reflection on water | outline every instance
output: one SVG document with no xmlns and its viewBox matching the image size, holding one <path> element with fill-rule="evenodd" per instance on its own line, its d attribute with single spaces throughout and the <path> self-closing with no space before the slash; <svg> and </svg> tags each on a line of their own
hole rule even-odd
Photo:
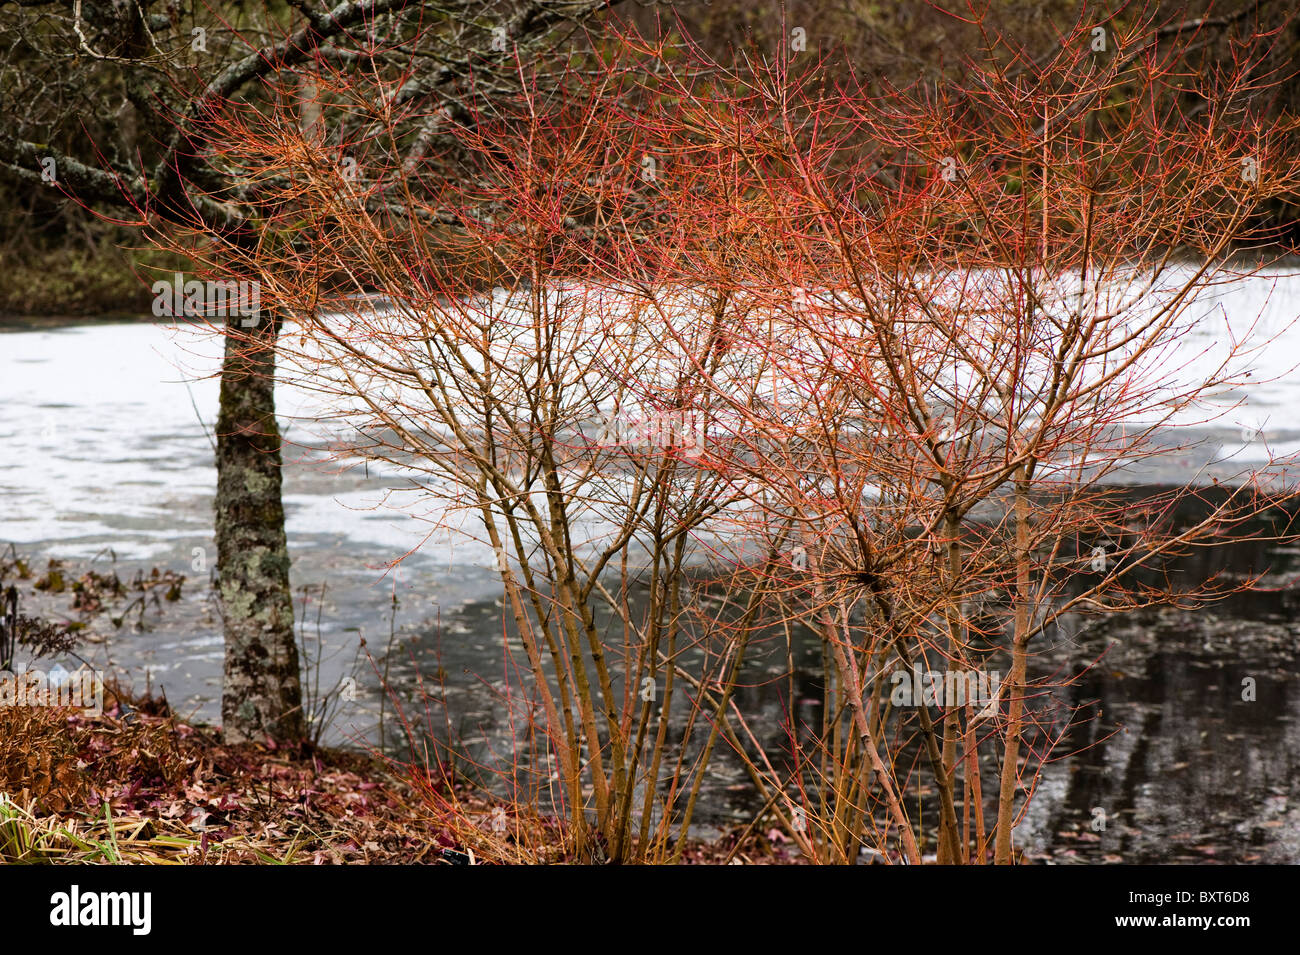
<svg viewBox="0 0 1300 955">
<path fill-rule="evenodd" d="M 1096 704 L 1098 719 L 1072 728 L 1056 751 L 1067 757 L 1045 769 L 1041 795 L 1021 836 L 1031 835 L 1034 851 L 1076 861 L 1170 862 L 1300 862 L 1300 698 L 1297 665 L 1300 592 L 1288 585 L 1296 567 L 1295 549 L 1254 543 L 1213 548 L 1189 562 L 1189 577 L 1218 572 L 1247 574 L 1272 570 L 1261 584 L 1278 589 L 1244 593 L 1192 612 L 1162 607 L 1122 616 L 1099 627 L 1077 646 L 1076 661 L 1110 648 L 1103 659 L 1066 692 L 1072 705 Z"/>
<path fill-rule="evenodd" d="M 1300 592 L 1289 584 L 1299 569 L 1296 548 L 1254 541 L 1203 549 L 1167 568 L 1190 583 L 1216 574 L 1243 577 L 1264 573 L 1261 588 L 1192 611 L 1161 606 L 1108 619 L 1068 614 L 1058 628 L 1034 642 L 1031 672 L 1067 717 L 1028 740 L 1040 749 L 1059 737 L 1035 784 L 1035 796 L 1016 834 L 1029 859 L 1065 863 L 1300 862 L 1300 673 L 1297 669 Z M 508 749 L 507 708 L 495 697 L 503 683 L 483 684 L 469 674 L 491 672 L 484 659 L 500 658 L 501 605 L 486 601 L 466 607 L 454 619 L 463 639 L 449 640 L 448 626 L 430 629 L 416 644 L 433 655 L 439 645 L 457 731 L 481 761 Z M 789 681 L 785 642 L 775 634 L 760 643 L 743 671 L 737 701 L 775 764 L 788 745 L 789 708 L 793 705 L 796 725 L 820 725 L 822 686 L 818 644 L 810 637 L 794 648 L 795 678 Z M 739 761 L 720 748 L 702 794 L 700 820 L 706 830 L 748 821 L 757 806 Z M 985 790 L 993 818 L 996 786 L 989 753 Z M 938 814 L 927 793 L 921 812 L 932 820 Z M 1283 521 L 1259 530 L 1282 531 Z"/>
</svg>

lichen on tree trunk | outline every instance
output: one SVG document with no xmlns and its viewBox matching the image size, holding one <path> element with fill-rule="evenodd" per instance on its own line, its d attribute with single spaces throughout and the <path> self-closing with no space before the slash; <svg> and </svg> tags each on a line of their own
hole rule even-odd
<svg viewBox="0 0 1300 955">
<path fill-rule="evenodd" d="M 292 595 L 282 499 L 280 437 L 274 406 L 275 343 L 279 322 L 262 316 L 254 328 L 243 328 L 234 317 L 227 329 L 221 379 L 217 440 L 218 485 L 215 501 L 218 589 L 223 614 L 225 654 L 222 706 L 223 733 L 227 742 L 261 741 L 294 742 L 305 736 L 298 654 L 294 636 Z"/>
</svg>

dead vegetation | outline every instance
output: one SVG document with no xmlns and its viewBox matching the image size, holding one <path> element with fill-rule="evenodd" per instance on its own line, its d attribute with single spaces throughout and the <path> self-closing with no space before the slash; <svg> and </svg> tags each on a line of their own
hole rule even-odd
<svg viewBox="0 0 1300 955">
<path fill-rule="evenodd" d="M 117 864 L 451 864 L 601 862 L 599 853 L 573 854 L 554 819 L 506 807 L 424 769 L 401 763 L 386 763 L 362 753 L 317 748 L 277 749 L 259 745 L 224 745 L 210 732 L 177 721 L 163 699 L 130 697 L 108 686 L 103 716 L 86 718 L 79 710 L 44 707 L 0 707 L 0 863 Z M 793 861 L 779 846 L 755 837 L 739 852 L 734 835 L 718 841 L 693 843 L 688 861 Z"/>
</svg>

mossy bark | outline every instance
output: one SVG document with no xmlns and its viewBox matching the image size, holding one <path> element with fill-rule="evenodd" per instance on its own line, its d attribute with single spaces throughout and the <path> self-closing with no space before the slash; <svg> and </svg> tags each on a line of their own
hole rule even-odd
<svg viewBox="0 0 1300 955">
<path fill-rule="evenodd" d="M 228 328 L 221 380 L 217 440 L 218 483 L 215 504 L 218 584 L 224 623 L 225 656 L 222 707 L 223 733 L 227 742 L 261 741 L 294 742 L 304 738 L 304 727 L 298 654 L 294 636 L 292 596 L 281 490 L 281 443 L 274 405 L 275 343 L 279 323 L 262 316 L 254 329 L 243 328 L 236 317 Z"/>
</svg>

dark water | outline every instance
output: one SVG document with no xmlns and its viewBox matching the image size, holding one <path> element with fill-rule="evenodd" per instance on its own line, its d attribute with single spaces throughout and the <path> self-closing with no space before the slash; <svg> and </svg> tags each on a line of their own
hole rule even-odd
<svg viewBox="0 0 1300 955">
<path fill-rule="evenodd" d="M 1071 614 L 1033 643 L 1030 676 L 1040 683 L 1033 704 L 1048 726 L 1027 736 L 1029 747 L 1048 756 L 1034 784 L 1034 797 L 1015 838 L 1030 859 L 1063 863 L 1300 862 L 1300 614 L 1300 590 L 1290 584 L 1300 573 L 1300 549 L 1252 540 L 1202 550 L 1165 568 L 1173 579 L 1191 583 L 1211 577 L 1238 579 L 1265 573 L 1259 589 L 1191 610 L 1157 607 L 1108 618 Z M 500 678 L 485 683 L 472 674 L 500 674 L 502 618 L 496 601 L 469 603 L 452 620 L 426 630 L 411 642 L 417 660 L 439 659 L 448 692 L 448 725 L 477 759 L 489 764 L 510 737 Z M 820 725 L 823 687 L 818 643 L 805 633 L 789 654 L 785 641 L 774 632 L 753 647 L 736 698 L 775 764 L 787 748 L 788 710 L 793 707 L 795 724 Z M 747 823 L 757 806 L 739 763 L 723 746 L 715 755 L 697 816 L 702 833 Z M 400 682 L 412 682 L 416 666 L 395 660 L 392 675 Z M 1278 511 L 1272 524 L 1247 529 L 1276 535 L 1286 529 L 1286 515 Z M 996 788 L 995 770 L 987 753 L 984 790 L 991 798 Z M 921 800 L 924 818 L 938 818 L 929 795 Z"/>
<path fill-rule="evenodd" d="M 1297 663 L 1300 595 L 1284 582 L 1295 565 L 1295 553 L 1286 547 L 1272 554 L 1278 574 L 1267 582 L 1285 589 L 1242 595 L 1193 612 L 1163 608 L 1127 615 L 1102 626 L 1080 644 L 1080 652 L 1110 649 L 1068 692 L 1069 704 L 1096 706 L 1097 719 L 1073 727 L 1055 751 L 1063 758 L 1045 771 L 1043 803 L 1035 807 L 1026 831 L 1034 851 L 1065 861 L 1297 863 L 1300 859 L 1300 673 Z M 1257 556 L 1253 547 L 1228 546 L 1208 554 L 1231 569 Z"/>
</svg>

